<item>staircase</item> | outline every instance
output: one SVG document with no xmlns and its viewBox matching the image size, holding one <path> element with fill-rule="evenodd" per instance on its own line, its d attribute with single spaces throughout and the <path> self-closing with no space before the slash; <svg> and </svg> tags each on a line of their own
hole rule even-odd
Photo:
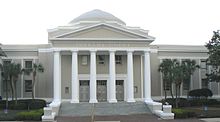
<svg viewBox="0 0 220 122">
<path fill-rule="evenodd" d="M 150 110 L 144 102 L 138 102 L 130 103 L 124 102 L 112 103 L 102 102 L 93 104 L 89 103 L 75 103 L 73 104 L 69 102 L 63 102 L 61 105 L 59 113 L 58 117 L 59 116 L 89 116 L 93 115 L 98 116 L 119 115 L 123 115 L 140 114 L 152 114 L 150 111 Z"/>
</svg>

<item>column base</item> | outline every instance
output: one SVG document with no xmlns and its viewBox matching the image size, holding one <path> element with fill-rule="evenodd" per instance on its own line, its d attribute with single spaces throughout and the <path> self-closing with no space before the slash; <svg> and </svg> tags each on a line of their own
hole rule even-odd
<svg viewBox="0 0 220 122">
<path fill-rule="evenodd" d="M 145 98 L 144 101 L 147 102 L 152 102 L 154 101 L 150 98 Z"/>
<path fill-rule="evenodd" d="M 54 101 L 56 100 L 52 101 L 53 102 L 48 105 L 51 107 L 55 107 L 60 106 L 61 102 L 62 101 Z"/>
<path fill-rule="evenodd" d="M 127 99 L 126 103 L 127 102 L 137 102 L 133 99 Z"/>
<path fill-rule="evenodd" d="M 117 100 L 115 99 L 111 99 L 107 101 L 110 103 L 117 103 Z"/>
<path fill-rule="evenodd" d="M 90 102 L 88 103 L 98 103 L 97 99 L 92 99 L 88 101 Z"/>
<path fill-rule="evenodd" d="M 79 103 L 79 100 L 77 99 L 73 99 L 69 102 L 72 103 Z"/>
</svg>

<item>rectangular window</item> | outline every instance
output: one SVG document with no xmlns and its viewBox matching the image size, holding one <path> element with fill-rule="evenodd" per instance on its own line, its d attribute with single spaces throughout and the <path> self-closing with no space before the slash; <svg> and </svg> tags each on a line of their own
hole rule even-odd
<svg viewBox="0 0 220 122">
<path fill-rule="evenodd" d="M 81 63 L 83 65 L 87 65 L 88 61 L 88 56 L 87 55 L 83 55 L 82 57 L 81 55 L 81 60 L 82 58 Z"/>
<path fill-rule="evenodd" d="M 65 94 L 69 94 L 69 87 L 65 87 Z"/>
<path fill-rule="evenodd" d="M 32 92 L 32 80 L 25 80 L 25 92 Z"/>
<path fill-rule="evenodd" d="M 105 55 L 98 55 L 98 63 L 100 64 L 104 64 L 105 62 Z"/>
<path fill-rule="evenodd" d="M 201 61 L 200 68 L 203 69 L 207 69 L 206 62 L 206 60 L 202 59 Z"/>
<path fill-rule="evenodd" d="M 171 86 L 171 82 L 170 84 L 169 80 L 163 79 L 163 82 L 165 82 L 165 88 L 163 89 L 167 90 L 170 90 Z"/>
<path fill-rule="evenodd" d="M 32 61 L 25 61 L 25 68 L 27 69 L 31 69 L 32 67 Z"/>
<path fill-rule="evenodd" d="M 202 79 L 202 88 L 208 88 L 208 83 L 207 79 Z"/>
<path fill-rule="evenodd" d="M 6 65 L 11 63 L 11 60 L 4 60 L 3 63 L 3 65 Z"/>
<path fill-rule="evenodd" d="M 183 82 L 183 90 L 189 90 L 190 86 L 190 79 L 185 79 Z"/>
<path fill-rule="evenodd" d="M 115 59 L 116 64 L 122 64 L 122 55 L 117 55 L 116 54 Z"/>
</svg>

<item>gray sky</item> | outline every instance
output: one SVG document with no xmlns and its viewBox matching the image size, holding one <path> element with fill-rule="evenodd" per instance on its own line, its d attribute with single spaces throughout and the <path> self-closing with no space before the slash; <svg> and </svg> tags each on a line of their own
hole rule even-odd
<svg viewBox="0 0 220 122">
<path fill-rule="evenodd" d="M 220 29 L 220 0 L 0 0 L 0 30 L 1 36 L 0 43 L 5 44 L 47 44 L 47 29 L 51 29 L 55 27 L 65 25 L 78 16 L 88 11 L 95 9 L 99 9 L 111 13 L 125 22 L 129 26 L 137 26 L 150 31 L 149 35 L 151 35 L 157 38 L 153 44 L 171 44 L 194 45 L 204 45 L 212 36 L 212 31 Z"/>
</svg>

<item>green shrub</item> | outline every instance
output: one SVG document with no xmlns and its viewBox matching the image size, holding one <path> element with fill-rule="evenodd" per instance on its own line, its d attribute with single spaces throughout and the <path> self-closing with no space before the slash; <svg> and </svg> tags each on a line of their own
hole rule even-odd
<svg viewBox="0 0 220 122">
<path fill-rule="evenodd" d="M 20 99 L 22 100 L 17 100 L 17 104 L 15 104 L 15 101 L 9 101 L 8 104 L 8 109 L 15 110 L 27 110 L 34 109 L 38 109 L 42 108 L 46 106 L 46 102 L 45 100 L 37 99 L 31 100 L 33 99 Z M 0 102 L 0 109 L 5 109 L 5 106 L 6 102 L 7 101 L 3 100 L 1 101 Z"/>
<path fill-rule="evenodd" d="M 179 98 L 178 101 L 179 99 L 178 106 L 181 107 L 187 107 L 191 104 L 189 104 L 187 99 L 185 98 Z M 168 103 L 174 107 L 176 105 L 175 102 L 175 97 L 174 99 L 170 98 L 165 99 L 167 100 L 163 99 L 161 102 L 164 104 L 167 102 Z"/>
<path fill-rule="evenodd" d="M 181 109 L 172 109 L 172 111 L 175 115 L 175 118 L 189 118 L 194 117 L 197 115 L 195 113 L 187 110 Z"/>
<path fill-rule="evenodd" d="M 198 89 L 192 90 L 189 92 L 189 96 L 193 97 L 194 98 L 203 98 L 206 97 L 204 98 L 210 97 L 214 96 L 213 95 L 212 91 L 210 89 L 204 88 L 202 89 Z"/>
<path fill-rule="evenodd" d="M 219 105 L 220 103 L 220 102 L 215 99 L 191 99 L 193 100 L 189 100 L 190 107 L 191 106 L 197 106 L 210 105 Z"/>
<path fill-rule="evenodd" d="M 19 103 L 15 104 L 14 102 L 10 102 L 8 108 L 8 109 L 15 110 L 23 110 L 27 109 L 27 108 L 26 104 L 22 103 Z"/>
<path fill-rule="evenodd" d="M 30 111 L 17 113 L 15 119 L 16 117 L 16 120 L 22 121 L 20 120 L 25 121 L 25 120 L 40 121 L 41 119 L 42 114 L 43 116 L 43 109 L 39 109 L 37 110 L 32 110 Z"/>
<path fill-rule="evenodd" d="M 29 104 L 29 109 L 38 109 L 46 107 L 46 101 L 44 100 L 33 100 L 35 101 L 30 101 Z"/>
</svg>

